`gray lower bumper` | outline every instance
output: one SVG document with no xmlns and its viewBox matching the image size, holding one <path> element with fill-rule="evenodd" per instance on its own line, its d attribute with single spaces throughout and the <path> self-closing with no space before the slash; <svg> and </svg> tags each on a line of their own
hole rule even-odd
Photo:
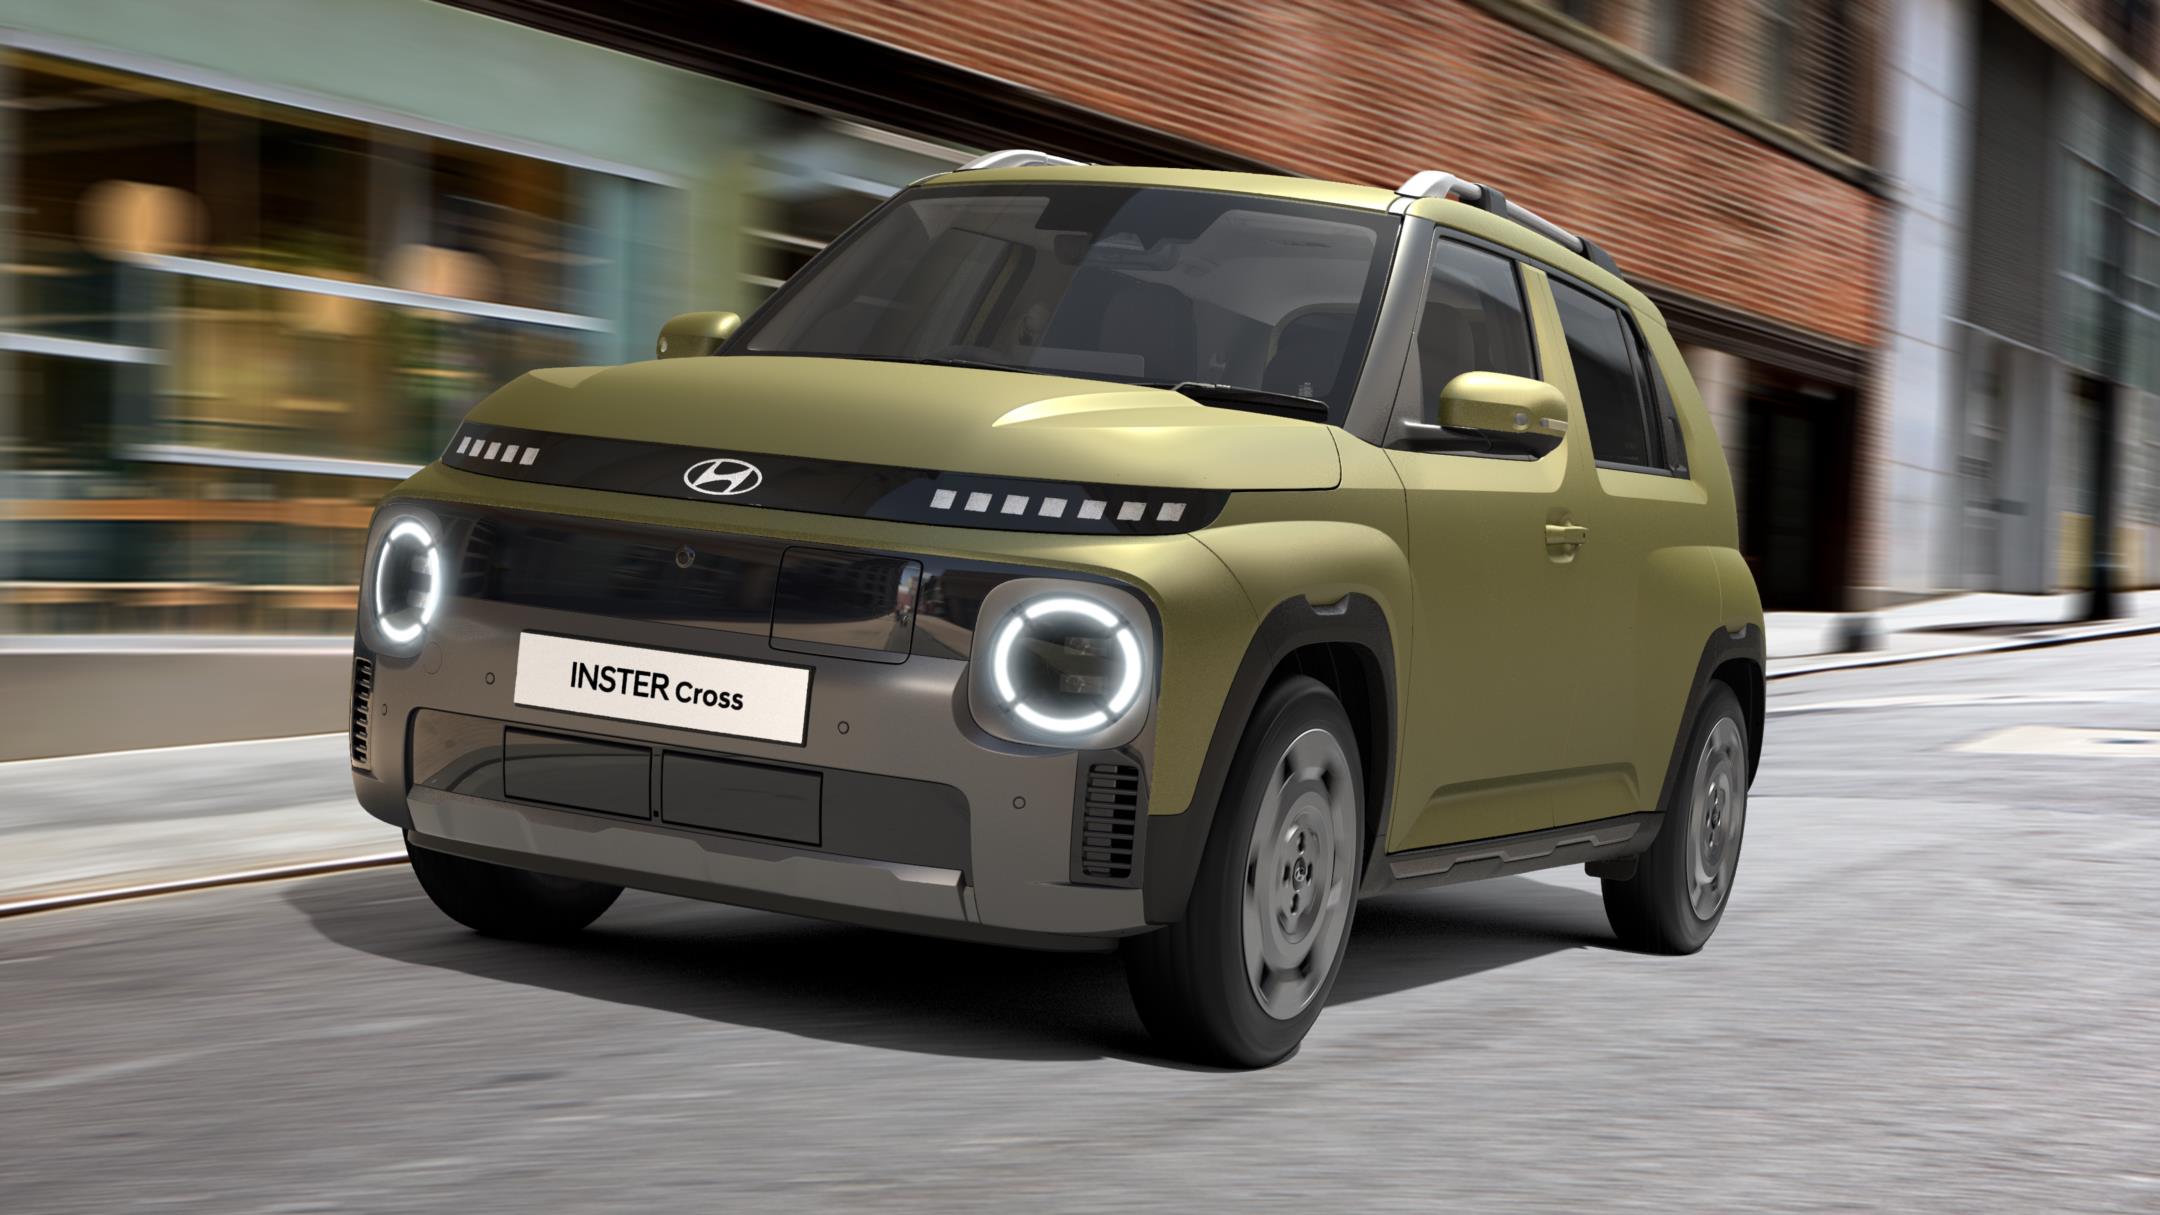
<svg viewBox="0 0 2160 1215">
<path fill-rule="evenodd" d="M 763 638 L 482 603 L 464 603 L 439 624 L 436 643 L 417 659 L 375 658 L 372 772 L 354 774 L 361 801 L 370 811 L 413 832 L 417 844 L 448 852 L 707 899 L 955 935 L 1049 945 L 1089 943 L 1146 929 L 1141 890 L 1073 882 L 1073 821 L 1078 755 L 1002 744 L 975 731 L 964 710 L 963 662 L 915 657 L 899 665 L 817 658 L 806 745 L 797 747 L 554 712 L 516 704 L 512 687 L 519 634 L 526 629 L 770 661 Z M 414 761 L 410 722 L 429 708 L 535 729 L 774 764 L 933 782 L 959 790 L 966 803 L 965 868 L 903 863 L 819 847 L 793 845 L 428 787 L 405 766 Z"/>
<path fill-rule="evenodd" d="M 608 822 L 583 814 L 499 802 L 429 789 L 414 789 L 409 798 L 414 842 L 456 854 L 543 862 L 535 867 L 587 876 L 633 877 L 645 884 L 727 902 L 762 896 L 936 921 L 969 922 L 967 891 L 961 871 L 834 856 L 751 841 L 692 835 L 642 824 Z"/>
<path fill-rule="evenodd" d="M 1077 898 L 1043 918 L 990 923 L 980 916 L 974 889 L 960 870 L 888 862 L 682 832 L 644 824 L 610 822 L 587 815 L 418 788 L 408 796 L 413 844 L 475 859 L 706 900 L 935 935 L 1051 949 L 1097 949 L 1136 929 L 1126 909 L 1090 895 L 1132 895 L 1138 892 L 1064 888 Z M 1092 931 L 1077 927 L 1089 911 L 1110 913 Z"/>
</svg>

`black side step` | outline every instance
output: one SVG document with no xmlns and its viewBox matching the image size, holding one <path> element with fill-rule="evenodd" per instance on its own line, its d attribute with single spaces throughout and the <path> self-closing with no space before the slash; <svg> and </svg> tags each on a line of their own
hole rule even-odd
<svg viewBox="0 0 2160 1215">
<path fill-rule="evenodd" d="M 1650 847 L 1662 821 L 1661 813 L 1645 812 L 1515 835 L 1488 838 L 1388 855 L 1393 887 L 1439 885 L 1637 855 Z"/>
</svg>

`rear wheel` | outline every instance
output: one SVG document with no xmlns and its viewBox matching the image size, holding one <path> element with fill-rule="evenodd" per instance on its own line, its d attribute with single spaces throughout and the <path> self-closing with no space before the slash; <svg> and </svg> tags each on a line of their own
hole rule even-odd
<svg viewBox="0 0 2160 1215">
<path fill-rule="evenodd" d="M 462 925 L 485 935 L 527 941 L 554 941 L 575 933 L 597 919 L 621 895 L 622 887 L 529 871 L 450 855 L 407 841 L 411 866 L 423 889 L 439 909 Z"/>
<path fill-rule="evenodd" d="M 1685 955 L 1700 950 L 1722 919 L 1735 877 L 1745 824 L 1749 754 L 1747 724 L 1736 695 L 1722 683 L 1712 683 L 1699 704 L 1680 772 L 1669 794 L 1658 836 L 1638 861 L 1632 878 L 1603 881 L 1603 898 L 1611 926 L 1623 945 L 1649 952 Z"/>
<path fill-rule="evenodd" d="M 1339 969 L 1355 911 L 1362 846 L 1362 790 L 1356 742 L 1343 706 L 1323 684 L 1301 675 L 1278 683 L 1264 698 L 1242 740 L 1183 920 L 1122 945 L 1129 984 L 1140 1017 L 1165 1050 L 1200 1061 L 1247 1068 L 1272 1064 L 1293 1052 L 1319 1015 Z"/>
</svg>

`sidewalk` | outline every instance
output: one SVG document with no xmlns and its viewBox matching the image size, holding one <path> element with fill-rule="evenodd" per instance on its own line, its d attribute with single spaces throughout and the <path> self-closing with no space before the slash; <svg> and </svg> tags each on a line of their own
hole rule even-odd
<svg viewBox="0 0 2160 1215">
<path fill-rule="evenodd" d="M 345 735 L 335 734 L 0 763 L 0 904 L 134 885 L 191 880 L 241 871 L 402 852 L 400 832 L 367 815 L 353 798 Z"/>
<path fill-rule="evenodd" d="M 2006 639 L 2059 636 L 2094 627 L 2081 622 L 2084 594 L 2022 595 L 1977 592 L 1909 603 L 1874 613 L 1772 612 L 1766 618 L 1769 670 L 1774 675 L 1800 668 L 1840 663 L 1848 657 L 1859 663 L 1887 654 L 1981 651 L 2001 645 Z M 2108 624 L 2110 628 L 2160 627 L 2160 591 L 2125 592 L 2117 598 L 2122 617 Z M 1857 649 L 1847 643 L 1856 632 L 1870 643 Z"/>
<path fill-rule="evenodd" d="M 352 798 L 343 733 L 290 737 L 0 762 L 0 905 L 120 887 L 199 879 L 242 871 L 400 853 L 399 833 L 366 815 Z M 1831 652 L 1852 618 L 1828 614 L 1774 613 L 1767 622 L 1772 677 L 1913 656 L 1970 652 L 2084 634 L 2078 596 L 2013 596 L 1963 595 L 1880 612 L 1875 649 Z M 2160 591 L 2125 595 L 2126 616 L 2105 631 L 2160 630 Z M 330 716 L 337 717 L 343 689 L 340 682 L 329 690 Z M 281 643 L 288 653 L 306 653 L 306 642 Z M 343 652 L 332 655 L 342 680 Z"/>
</svg>

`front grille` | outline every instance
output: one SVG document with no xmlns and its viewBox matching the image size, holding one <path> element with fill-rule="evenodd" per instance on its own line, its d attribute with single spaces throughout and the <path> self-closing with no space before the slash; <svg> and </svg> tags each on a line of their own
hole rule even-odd
<svg viewBox="0 0 2160 1215">
<path fill-rule="evenodd" d="M 354 660 L 352 683 L 352 713 L 349 744 L 352 766 L 364 770 L 370 769 L 369 748 L 369 732 L 374 665 L 371 659 L 357 656 Z"/>
<path fill-rule="evenodd" d="M 478 519 L 467 534 L 458 556 L 457 593 L 462 597 L 483 598 L 488 594 L 491 571 L 494 567 L 499 536 L 498 526 L 489 519 Z"/>
<path fill-rule="evenodd" d="M 1129 762 L 1084 762 L 1076 826 L 1075 879 L 1092 884 L 1131 886 L 1137 881 L 1140 838 L 1145 818 L 1140 769 Z"/>
<path fill-rule="evenodd" d="M 453 555 L 451 585 L 457 598 L 554 611 L 714 629 L 763 637 L 773 628 L 776 591 L 784 559 L 797 546 L 780 539 L 677 528 L 652 527 L 515 511 L 482 511 L 428 501 L 422 504 L 440 519 L 445 551 Z M 920 578 L 912 596 L 914 616 L 954 625 L 915 634 L 914 654 L 965 660 L 980 603 L 999 585 L 1027 572 L 962 560 L 847 550 L 865 574 L 890 573 L 895 562 L 920 563 Z M 873 586 L 880 612 L 896 596 L 892 586 Z"/>
</svg>

